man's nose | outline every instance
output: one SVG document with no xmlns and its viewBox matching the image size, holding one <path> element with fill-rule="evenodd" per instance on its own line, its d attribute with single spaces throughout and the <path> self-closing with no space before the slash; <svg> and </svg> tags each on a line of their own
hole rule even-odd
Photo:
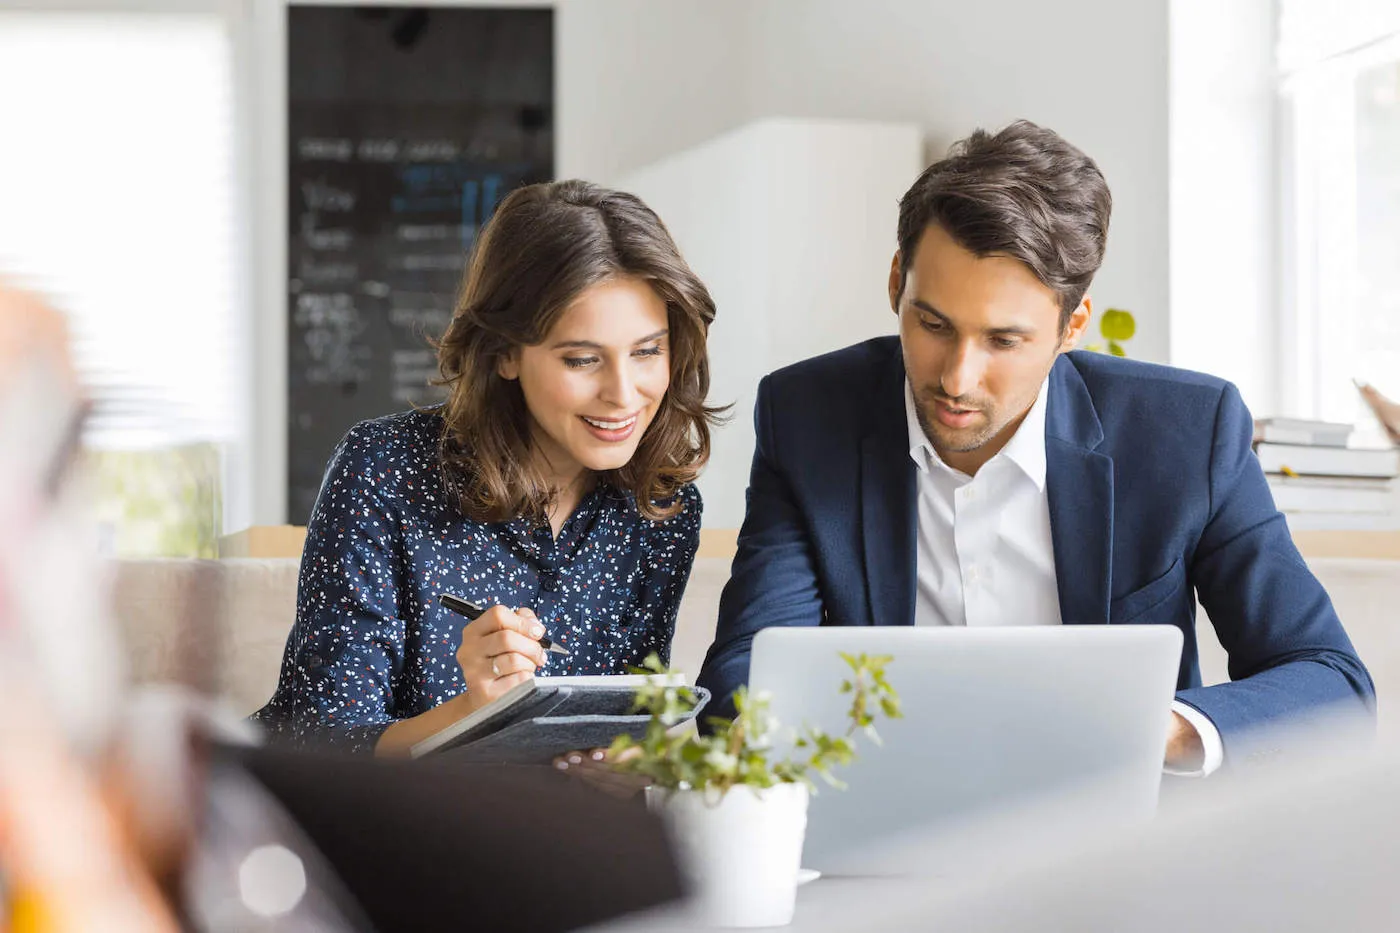
<svg viewBox="0 0 1400 933">
<path fill-rule="evenodd" d="M 941 377 L 941 388 L 944 394 L 951 398 L 957 398 L 974 393 L 980 383 L 985 365 L 984 356 L 969 340 L 959 343 L 954 353 L 946 361 Z"/>
</svg>

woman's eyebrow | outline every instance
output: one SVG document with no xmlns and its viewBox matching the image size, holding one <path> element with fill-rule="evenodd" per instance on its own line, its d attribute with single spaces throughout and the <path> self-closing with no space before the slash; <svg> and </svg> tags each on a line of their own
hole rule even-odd
<svg viewBox="0 0 1400 933">
<path fill-rule="evenodd" d="M 551 345 L 550 350 L 565 349 L 585 349 L 600 350 L 604 348 L 602 344 L 596 342 L 583 340 L 565 340 Z M 635 346 L 650 342 L 665 336 L 669 333 L 668 329 L 664 328 L 656 332 L 639 339 L 633 345 Z"/>
</svg>

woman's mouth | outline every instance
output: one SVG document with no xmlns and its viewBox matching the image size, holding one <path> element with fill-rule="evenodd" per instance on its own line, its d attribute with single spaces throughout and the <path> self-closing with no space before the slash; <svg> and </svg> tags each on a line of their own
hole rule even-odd
<svg viewBox="0 0 1400 933">
<path fill-rule="evenodd" d="M 638 419 L 638 415 L 634 414 L 624 419 L 605 419 L 580 416 L 591 434 L 603 441 L 610 442 L 617 442 L 625 440 L 630 437 L 636 426 Z"/>
</svg>

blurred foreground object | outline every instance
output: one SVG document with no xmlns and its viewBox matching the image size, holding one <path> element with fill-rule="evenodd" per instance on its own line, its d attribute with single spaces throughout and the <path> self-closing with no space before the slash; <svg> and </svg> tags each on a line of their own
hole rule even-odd
<svg viewBox="0 0 1400 933">
<path fill-rule="evenodd" d="M 162 931 L 176 928 L 150 876 L 89 766 L 105 746 L 120 691 L 120 657 L 102 611 L 99 564 L 70 475 L 84 409 L 67 345 L 63 318 L 35 297 L 0 286 L 0 896 L 7 929 L 15 931 Z"/>
<path fill-rule="evenodd" d="M 1358 389 L 1393 443 L 1400 445 L 1400 403 L 1393 401 L 1382 394 L 1372 386 L 1366 383 L 1357 382 Z"/>
</svg>

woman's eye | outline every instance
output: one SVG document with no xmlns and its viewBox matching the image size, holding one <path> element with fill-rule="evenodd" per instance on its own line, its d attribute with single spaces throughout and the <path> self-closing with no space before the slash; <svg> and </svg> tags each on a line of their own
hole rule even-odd
<svg viewBox="0 0 1400 933">
<path fill-rule="evenodd" d="M 566 365 L 571 368 L 583 368 L 596 362 L 598 358 L 594 357 L 579 358 L 565 357 L 564 361 Z"/>
<path fill-rule="evenodd" d="M 634 356 L 643 357 L 660 357 L 663 353 L 662 347 L 657 346 L 641 349 L 634 351 Z"/>
</svg>

